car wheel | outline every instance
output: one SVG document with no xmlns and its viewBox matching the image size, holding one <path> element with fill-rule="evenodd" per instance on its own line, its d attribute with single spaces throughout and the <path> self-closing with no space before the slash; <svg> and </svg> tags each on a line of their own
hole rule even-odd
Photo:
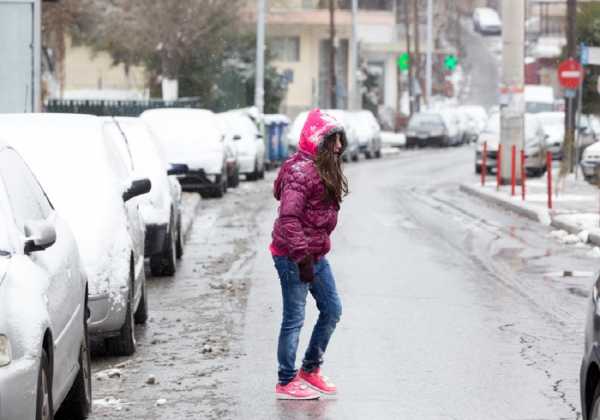
<svg viewBox="0 0 600 420">
<path fill-rule="evenodd" d="M 128 356 L 133 354 L 136 348 L 134 316 L 132 307 L 134 298 L 133 289 L 134 288 L 133 281 L 133 273 L 131 273 L 130 277 L 129 293 L 126 310 L 125 321 L 119 332 L 119 336 L 107 338 L 105 341 L 107 351 L 112 355 L 119 356 Z"/>
<path fill-rule="evenodd" d="M 228 187 L 233 188 L 237 188 L 239 185 L 240 180 L 239 179 L 239 168 L 236 167 L 232 176 L 228 178 Z"/>
<path fill-rule="evenodd" d="M 477 174 L 481 174 L 482 166 L 476 164 L 475 167 L 475 173 Z"/>
<path fill-rule="evenodd" d="M 372 159 L 373 156 L 371 152 L 369 151 L 365 151 L 365 158 L 368 159 Z"/>
<path fill-rule="evenodd" d="M 142 286 L 141 298 L 136 311 L 134 315 L 134 320 L 136 324 L 145 324 L 148 318 L 148 312 L 147 295 L 145 281 Z"/>
<path fill-rule="evenodd" d="M 375 153 L 375 158 L 380 159 L 382 156 L 381 149 L 378 149 Z"/>
<path fill-rule="evenodd" d="M 182 257 L 184 252 L 183 241 L 181 230 L 181 224 L 179 221 L 177 228 L 177 232 L 176 251 L 176 258 L 179 259 Z"/>
<path fill-rule="evenodd" d="M 600 384 L 599 382 L 596 386 L 592 400 L 591 405 L 590 403 L 589 413 L 590 413 L 588 417 L 589 420 L 600 420 Z"/>
<path fill-rule="evenodd" d="M 50 420 L 54 419 L 52 401 L 52 394 L 49 365 L 48 357 L 45 350 L 42 350 L 42 353 L 38 375 L 36 406 L 36 420 Z"/>
<path fill-rule="evenodd" d="M 169 228 L 166 240 L 161 253 L 150 257 L 150 268 L 153 276 L 173 276 L 176 271 L 176 240 L 177 242 L 176 233 L 173 229 L 173 222 L 171 222 Z"/>
<path fill-rule="evenodd" d="M 80 347 L 79 356 L 79 371 L 62 407 L 59 412 L 65 413 L 67 418 L 78 419 L 87 418 L 91 411 L 92 405 L 91 365 L 90 356 L 90 352 L 88 344 L 87 320 L 84 318 L 84 337 Z"/>
<path fill-rule="evenodd" d="M 263 164 L 259 172 L 258 173 L 258 178 L 260 179 L 264 179 L 265 175 L 265 169 L 264 164 Z"/>
<path fill-rule="evenodd" d="M 358 152 L 353 155 L 352 156 L 352 161 L 354 162 L 358 162 L 359 160 L 359 156 Z"/>
</svg>

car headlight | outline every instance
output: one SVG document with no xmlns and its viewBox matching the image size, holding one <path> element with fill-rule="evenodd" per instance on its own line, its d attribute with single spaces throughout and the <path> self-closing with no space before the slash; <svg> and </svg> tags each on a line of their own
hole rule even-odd
<svg viewBox="0 0 600 420">
<path fill-rule="evenodd" d="M 6 335 L 0 334 L 0 367 L 6 366 L 6 365 L 10 364 L 12 356 L 11 351 L 10 341 Z"/>
</svg>

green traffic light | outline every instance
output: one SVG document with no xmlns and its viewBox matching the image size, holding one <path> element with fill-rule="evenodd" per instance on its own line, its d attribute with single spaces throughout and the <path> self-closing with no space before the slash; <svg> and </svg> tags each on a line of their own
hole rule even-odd
<svg viewBox="0 0 600 420">
<path fill-rule="evenodd" d="M 397 64 L 400 70 L 408 70 L 410 66 L 410 58 L 409 54 L 406 52 L 400 55 L 397 60 Z"/>
<path fill-rule="evenodd" d="M 447 55 L 444 60 L 444 65 L 446 69 L 452 71 L 456 68 L 458 63 L 458 59 L 456 56 L 452 55 Z"/>
</svg>

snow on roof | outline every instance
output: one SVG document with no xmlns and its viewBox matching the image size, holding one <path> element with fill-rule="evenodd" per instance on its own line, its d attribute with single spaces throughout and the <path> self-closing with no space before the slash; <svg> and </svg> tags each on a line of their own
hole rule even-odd
<svg viewBox="0 0 600 420">
<path fill-rule="evenodd" d="M 268 125 L 275 123 L 289 124 L 290 122 L 289 118 L 286 116 L 282 114 L 265 114 L 264 117 L 265 123 Z"/>
</svg>

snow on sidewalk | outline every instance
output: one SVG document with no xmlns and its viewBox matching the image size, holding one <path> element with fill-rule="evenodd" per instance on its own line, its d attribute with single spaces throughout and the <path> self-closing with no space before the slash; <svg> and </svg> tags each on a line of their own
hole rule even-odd
<svg viewBox="0 0 600 420">
<path fill-rule="evenodd" d="M 486 185 L 482 187 L 478 177 L 478 183 L 460 185 L 461 191 L 474 195 L 484 200 L 546 225 L 550 225 L 567 233 L 559 235 L 567 240 L 575 240 L 573 236 L 582 242 L 589 242 L 600 247 L 600 190 L 596 187 L 585 182 L 581 176 L 577 180 L 574 175 L 569 175 L 563 180 L 559 182 L 558 177 L 558 167 L 553 170 L 553 177 L 552 210 L 548 209 L 547 184 L 547 175 L 538 178 L 526 180 L 526 196 L 524 201 L 522 197 L 522 191 L 520 186 L 516 186 L 515 196 L 511 196 L 511 186 L 502 186 L 497 190 L 495 175 L 487 176 Z"/>
</svg>

